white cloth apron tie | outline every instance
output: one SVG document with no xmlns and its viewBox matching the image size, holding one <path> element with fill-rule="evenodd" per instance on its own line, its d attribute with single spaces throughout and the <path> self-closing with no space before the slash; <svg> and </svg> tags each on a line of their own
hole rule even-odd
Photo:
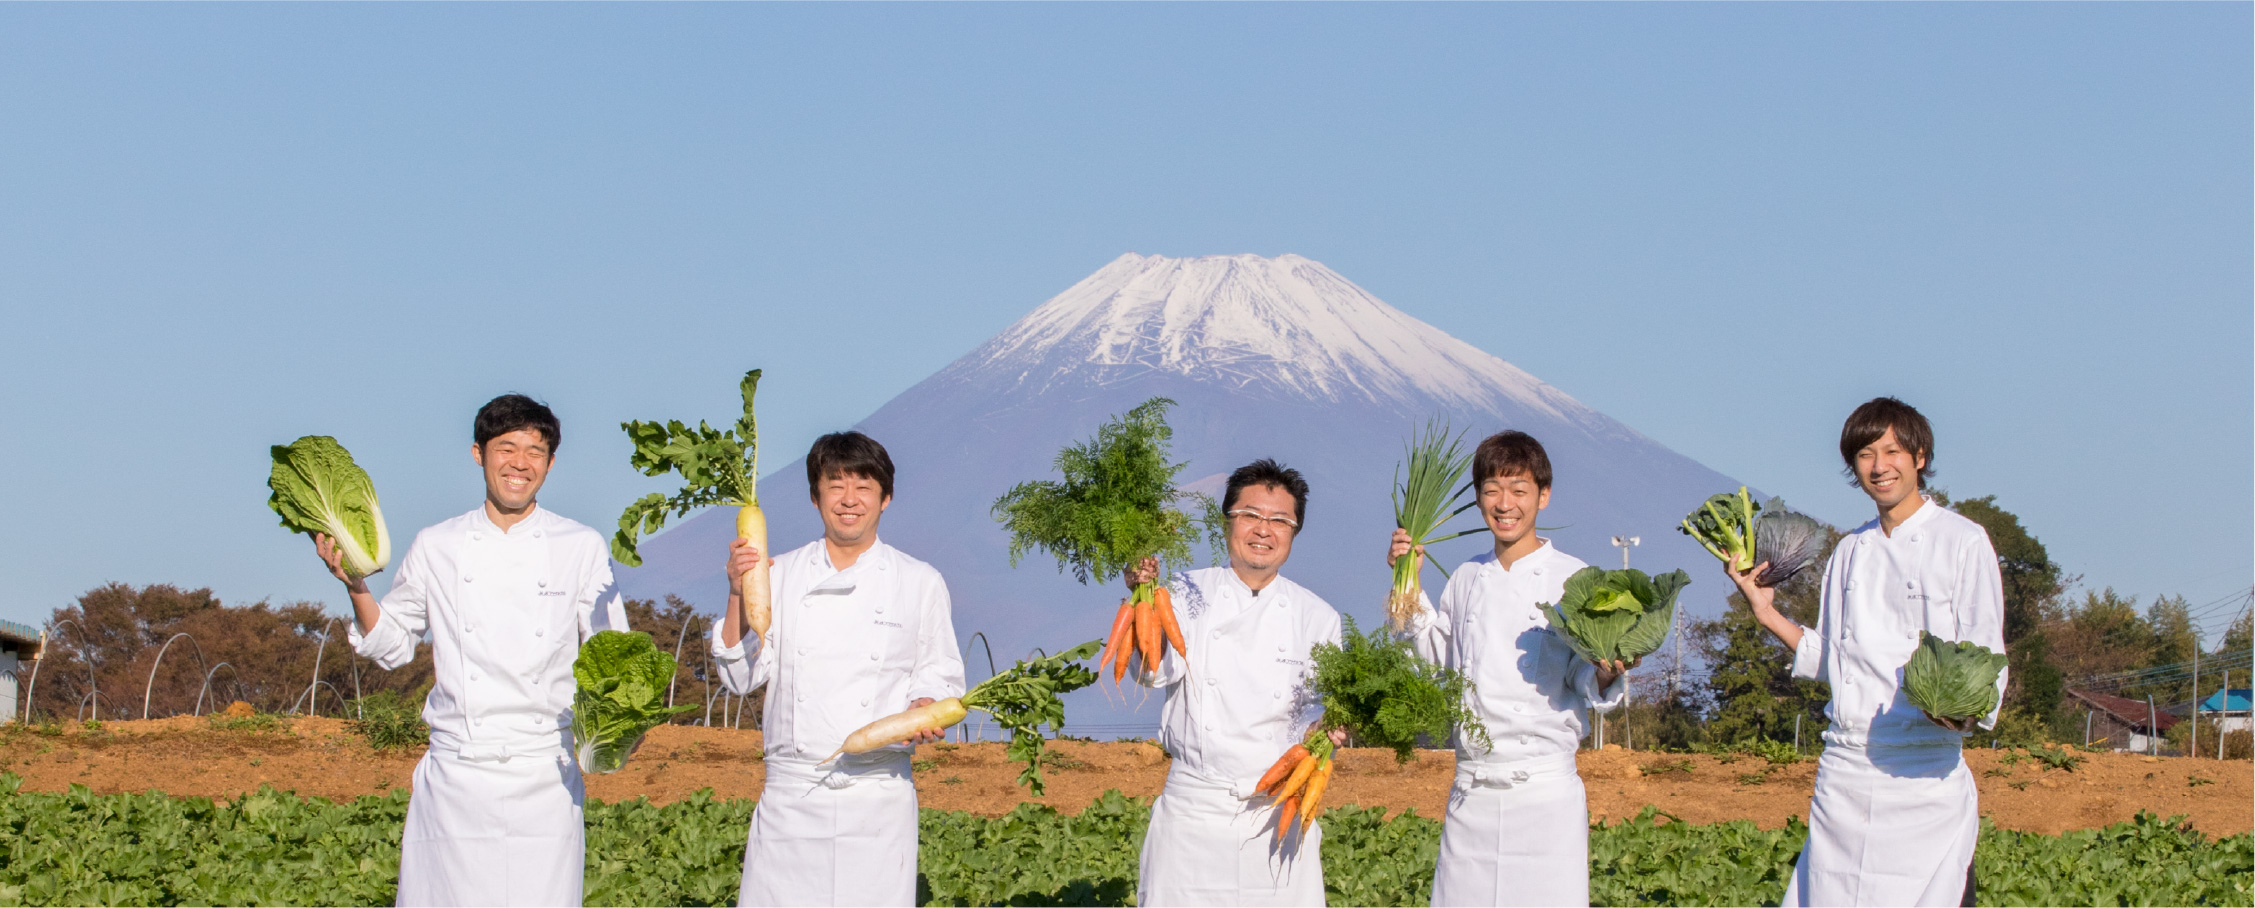
<svg viewBox="0 0 2255 908">
<path fill-rule="evenodd" d="M 1576 774 L 1577 770 L 1574 756 L 1570 753 L 1515 761 L 1490 762 L 1461 759 L 1457 766 L 1456 787 L 1463 789 L 1476 787 L 1507 789 L 1541 780 L 1547 780 Z"/>
<path fill-rule="evenodd" d="M 818 786 L 832 790 L 844 790 L 861 783 L 884 779 L 912 781 L 911 761 L 908 752 L 884 750 L 866 754 L 842 754 L 830 762 L 819 762 L 772 756 L 764 760 L 771 781 L 801 782 L 808 789 Z"/>
</svg>

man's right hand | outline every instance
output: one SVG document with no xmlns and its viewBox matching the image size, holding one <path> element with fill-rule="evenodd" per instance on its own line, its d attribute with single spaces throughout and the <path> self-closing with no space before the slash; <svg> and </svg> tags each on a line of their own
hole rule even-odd
<svg viewBox="0 0 2255 908">
<path fill-rule="evenodd" d="M 1157 578 L 1159 571 L 1158 559 L 1154 556 L 1147 556 L 1136 565 L 1123 572 L 1123 577 L 1127 585 L 1132 589 L 1146 583 L 1150 583 Z"/>
<path fill-rule="evenodd" d="M 773 558 L 765 558 L 764 554 L 748 540 L 739 538 L 731 541 L 730 552 L 726 568 L 730 583 L 730 591 L 739 597 L 743 595 L 742 584 L 746 575 L 764 561 L 769 565 L 773 564 Z"/>
<path fill-rule="evenodd" d="M 1769 563 L 1765 561 L 1745 571 L 1732 570 L 1729 563 L 1724 563 L 1725 572 L 1732 580 L 1756 612 L 1774 611 L 1775 588 L 1761 586 L 1755 581 L 1762 571 L 1768 569 Z"/>
<path fill-rule="evenodd" d="M 315 533 L 314 537 L 317 553 L 326 565 L 330 573 L 347 587 L 348 592 L 357 593 L 366 593 L 368 589 L 364 578 L 353 577 L 342 566 L 342 554 L 334 539 L 325 534 Z"/>
<path fill-rule="evenodd" d="M 1385 561 L 1390 568 L 1403 556 L 1414 552 L 1416 557 L 1421 561 L 1425 554 L 1422 546 L 1413 546 L 1410 535 L 1406 529 L 1398 528 L 1393 532 L 1389 551 Z"/>
</svg>

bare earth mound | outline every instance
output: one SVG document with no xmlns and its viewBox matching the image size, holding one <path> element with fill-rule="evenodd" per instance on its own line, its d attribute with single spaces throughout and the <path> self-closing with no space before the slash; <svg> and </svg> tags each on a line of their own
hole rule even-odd
<svg viewBox="0 0 2255 908">
<path fill-rule="evenodd" d="M 408 786 L 420 750 L 375 752 L 336 719 L 300 718 L 216 729 L 209 719 L 185 718 L 107 723 L 99 731 L 56 731 L 10 725 L 0 732 L 0 769 L 22 777 L 27 790 L 60 791 L 79 783 L 100 794 L 160 790 L 174 795 L 233 798 L 268 784 L 306 796 L 345 799 Z M 2001 828 L 2048 834 L 2130 820 L 2141 808 L 2164 816 L 2187 815 L 2197 829 L 2216 837 L 2255 829 L 2255 763 L 2091 753 L 2071 772 L 1998 751 L 1972 750 L 1966 756 L 1979 781 L 1982 812 Z M 1595 818 L 1625 819 L 1649 804 L 1694 824 L 1743 819 L 1774 829 L 1791 816 L 1806 817 L 1816 763 L 1770 766 L 1759 758 L 1607 750 L 1579 755 Z M 916 753 L 916 777 L 923 806 L 995 815 L 1031 799 L 1074 813 L 1109 788 L 1142 798 L 1158 794 L 1169 766 L 1163 751 L 1145 742 L 1053 742 L 1045 797 L 1029 798 L 1014 782 L 1018 770 L 998 743 L 924 746 Z M 666 803 L 708 788 L 721 798 L 756 798 L 764 777 L 758 732 L 671 726 L 657 728 L 622 772 L 588 779 L 590 796 L 611 802 L 643 797 Z M 1453 775 L 1453 758 L 1447 751 L 1425 751 L 1409 764 L 1396 764 L 1389 751 L 1345 750 L 1326 803 L 1409 808 L 1427 817 L 1441 817 Z"/>
</svg>

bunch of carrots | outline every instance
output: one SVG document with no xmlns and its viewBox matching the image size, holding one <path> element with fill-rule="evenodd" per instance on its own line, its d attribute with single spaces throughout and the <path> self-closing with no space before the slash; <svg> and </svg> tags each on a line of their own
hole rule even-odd
<svg viewBox="0 0 2255 908">
<path fill-rule="evenodd" d="M 1279 841 L 1290 834 L 1293 821 L 1299 819 L 1299 829 L 1303 834 L 1320 811 L 1321 799 L 1333 773 L 1334 751 L 1330 735 L 1319 729 L 1312 729 L 1306 739 L 1286 751 L 1256 784 L 1256 790 L 1270 797 L 1279 807 L 1276 831 Z"/>
<path fill-rule="evenodd" d="M 1172 606 L 1169 589 L 1155 581 L 1146 581 L 1135 586 L 1116 614 L 1104 653 L 1099 657 L 1098 666 L 1113 665 L 1115 684 L 1123 680 L 1132 657 L 1140 652 L 1144 671 L 1156 671 L 1166 646 L 1171 646 L 1180 655 L 1186 655 L 1185 642 Z"/>
</svg>

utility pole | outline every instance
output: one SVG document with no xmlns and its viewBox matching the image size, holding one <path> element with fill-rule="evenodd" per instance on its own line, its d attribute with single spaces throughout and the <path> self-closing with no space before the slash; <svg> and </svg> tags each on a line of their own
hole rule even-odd
<svg viewBox="0 0 2255 908">
<path fill-rule="evenodd" d="M 2197 737 L 2199 718 L 2199 659 L 2201 644 L 2201 636 L 2200 627 L 2194 626 L 2193 633 L 2195 643 L 2193 656 L 2192 695 L 2190 715 L 2191 721 L 2191 738 L 2187 750 L 2187 756 L 2196 756 L 2198 752 L 2198 741 Z"/>
</svg>

